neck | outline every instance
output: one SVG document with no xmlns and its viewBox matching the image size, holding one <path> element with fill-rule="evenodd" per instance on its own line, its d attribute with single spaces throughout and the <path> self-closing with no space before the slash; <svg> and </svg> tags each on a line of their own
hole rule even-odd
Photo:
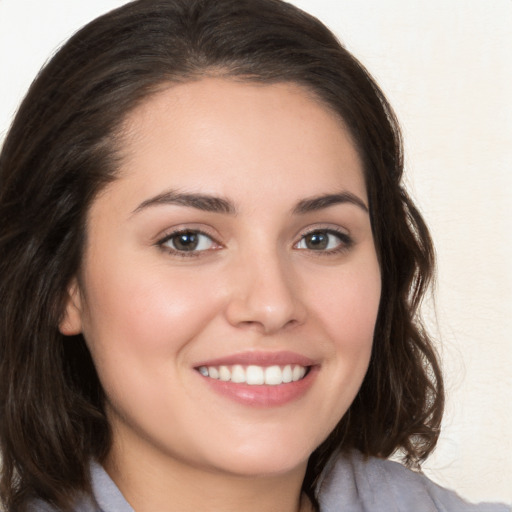
<svg viewBox="0 0 512 512">
<path fill-rule="evenodd" d="M 114 446 L 104 465 L 107 471 L 135 512 L 176 512 L 189 512 L 200 510 L 204 512 L 308 512 L 313 510 L 310 501 L 301 492 L 307 461 L 290 471 L 274 475 L 236 475 L 206 467 L 194 466 L 175 458 L 149 452 L 146 445 L 143 453 L 135 454 Z"/>
</svg>

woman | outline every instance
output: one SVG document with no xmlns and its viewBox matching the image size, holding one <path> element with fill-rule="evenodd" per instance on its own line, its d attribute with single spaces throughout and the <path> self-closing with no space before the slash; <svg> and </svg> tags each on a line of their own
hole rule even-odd
<svg viewBox="0 0 512 512">
<path fill-rule="evenodd" d="M 411 470 L 384 460 L 399 449 L 407 465 L 416 466 L 435 448 L 443 407 L 443 383 L 432 344 L 415 316 L 432 271 L 433 251 L 426 226 L 401 186 L 402 158 L 399 130 L 391 109 L 372 78 L 319 21 L 278 0 L 139 0 L 97 19 L 74 36 L 41 72 L 19 110 L 0 156 L 1 280 L 1 387 L 2 498 L 7 510 L 238 510 L 506 510 L 499 506 L 470 506 Z"/>
</svg>

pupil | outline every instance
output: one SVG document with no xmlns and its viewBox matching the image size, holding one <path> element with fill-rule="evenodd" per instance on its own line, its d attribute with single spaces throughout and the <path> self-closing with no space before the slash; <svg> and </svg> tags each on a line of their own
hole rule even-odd
<svg viewBox="0 0 512 512">
<path fill-rule="evenodd" d="M 197 247 L 198 243 L 198 236 L 194 233 L 188 232 L 180 234 L 176 237 L 174 241 L 174 245 L 177 250 L 186 251 L 192 251 Z"/>
<path fill-rule="evenodd" d="M 326 248 L 328 244 L 328 238 L 326 234 L 322 233 L 314 233 L 306 236 L 306 244 L 309 249 L 317 250 Z"/>
</svg>

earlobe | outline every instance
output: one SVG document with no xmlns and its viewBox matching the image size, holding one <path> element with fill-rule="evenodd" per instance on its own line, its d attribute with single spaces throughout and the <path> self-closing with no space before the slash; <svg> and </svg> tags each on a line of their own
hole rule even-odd
<svg viewBox="0 0 512 512">
<path fill-rule="evenodd" d="M 64 335 L 68 336 L 80 334 L 82 331 L 82 304 L 79 286 L 76 278 L 74 278 L 68 288 L 67 300 L 59 326 L 59 331 Z"/>
</svg>

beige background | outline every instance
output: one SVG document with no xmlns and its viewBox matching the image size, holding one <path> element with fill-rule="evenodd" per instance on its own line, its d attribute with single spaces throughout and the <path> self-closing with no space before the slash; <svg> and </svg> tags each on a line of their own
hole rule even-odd
<svg viewBox="0 0 512 512">
<path fill-rule="evenodd" d="M 441 442 L 434 456 L 427 462 L 425 469 L 434 480 L 453 488 L 470 500 L 500 500 L 512 503 L 512 214 L 512 0 L 293 0 L 296 4 L 323 19 L 377 78 L 401 118 L 405 135 L 408 185 L 430 225 L 437 248 L 439 266 L 435 308 L 431 302 L 424 308 L 431 327 L 438 337 L 445 367 L 449 397 Z M 18 102 L 42 63 L 76 29 L 100 13 L 125 3 L 120 0 L 0 0 L 0 140 L 3 136 Z"/>
</svg>

